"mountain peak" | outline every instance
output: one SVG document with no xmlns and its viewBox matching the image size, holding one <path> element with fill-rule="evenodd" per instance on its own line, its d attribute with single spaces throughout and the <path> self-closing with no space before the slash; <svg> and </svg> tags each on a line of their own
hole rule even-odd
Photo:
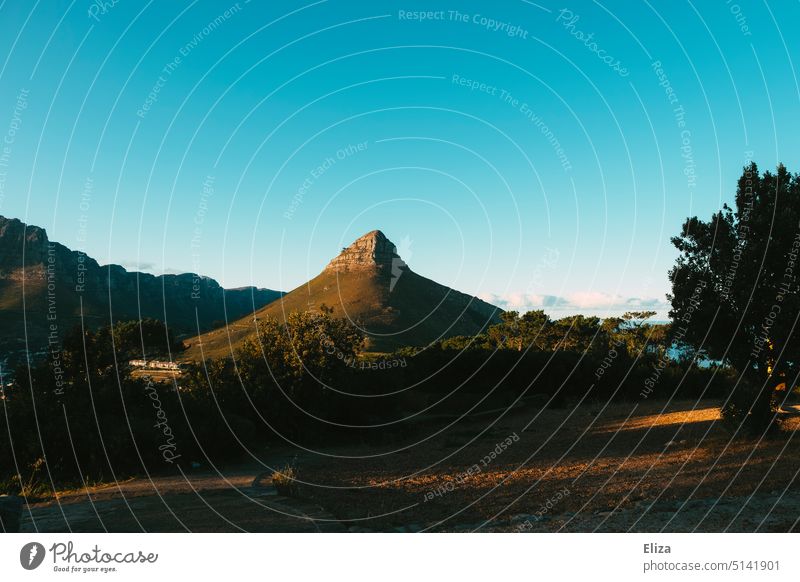
<svg viewBox="0 0 800 582">
<path fill-rule="evenodd" d="M 358 240 L 384 240 L 388 241 L 387 237 L 384 234 L 381 230 L 376 229 L 369 232 L 361 236 Z"/>
<path fill-rule="evenodd" d="M 35 265 L 46 260 L 47 246 L 49 241 L 45 230 L 39 227 L 28 225 L 17 219 L 0 216 L 0 274 L 4 274 L 27 265 Z"/>
<path fill-rule="evenodd" d="M 34 242 L 40 240 L 47 241 L 47 236 L 46 232 L 43 228 L 31 225 L 27 225 L 18 219 L 14 218 L 6 218 L 0 214 L 0 238 L 12 238 L 21 240 L 26 238 L 30 241 Z"/>
<path fill-rule="evenodd" d="M 379 230 L 373 230 L 360 237 L 347 247 L 326 266 L 325 271 L 346 271 L 390 268 L 402 262 L 397 252 L 396 246 Z"/>
<path fill-rule="evenodd" d="M 501 310 L 475 297 L 457 291 L 413 272 L 399 256 L 398 248 L 379 230 L 373 230 L 358 238 L 331 261 L 320 274 L 300 285 L 280 299 L 222 330 L 210 332 L 192 341 L 192 347 L 181 356 L 186 360 L 202 360 L 211 357 L 229 357 L 232 349 L 258 333 L 257 320 L 267 318 L 285 321 L 291 312 L 318 311 L 323 305 L 330 307 L 333 316 L 355 322 L 367 337 L 367 350 L 377 352 L 391 352 L 403 346 L 425 346 L 439 339 L 460 335 L 473 336 L 481 332 L 490 324 L 499 323 Z M 399 243 L 401 251 L 409 258 L 412 253 L 410 237 L 406 236 Z"/>
</svg>

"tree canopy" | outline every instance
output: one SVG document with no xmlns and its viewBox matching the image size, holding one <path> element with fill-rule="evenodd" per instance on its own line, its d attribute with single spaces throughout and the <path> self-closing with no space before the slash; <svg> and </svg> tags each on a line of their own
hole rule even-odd
<svg viewBox="0 0 800 582">
<path fill-rule="evenodd" d="M 737 185 L 734 207 L 724 206 L 707 221 L 692 216 L 686 220 L 680 234 L 671 240 L 680 254 L 669 275 L 672 284 L 671 311 L 674 337 L 699 353 L 730 366 L 741 374 L 741 381 L 723 409 L 723 416 L 738 428 L 747 425 L 750 430 L 761 431 L 772 427 L 778 405 L 775 388 L 782 386 L 791 390 L 797 383 L 799 338 L 797 325 L 800 314 L 800 298 L 797 275 L 800 270 L 800 178 L 780 164 L 774 173 L 767 171 L 761 175 L 756 163 L 745 166 Z"/>
<path fill-rule="evenodd" d="M 738 183 L 734 207 L 725 206 L 707 221 L 692 216 L 686 220 L 680 234 L 671 240 L 680 254 L 669 276 L 672 286 L 670 315 L 675 325 L 675 334 L 697 350 L 705 351 L 713 359 L 723 361 L 744 372 L 755 373 L 762 378 L 774 373 L 782 377 L 794 373 L 798 343 L 797 320 L 800 315 L 800 300 L 797 275 L 800 270 L 800 178 L 780 165 L 775 172 L 760 173 L 754 162 L 745 167 Z"/>
</svg>

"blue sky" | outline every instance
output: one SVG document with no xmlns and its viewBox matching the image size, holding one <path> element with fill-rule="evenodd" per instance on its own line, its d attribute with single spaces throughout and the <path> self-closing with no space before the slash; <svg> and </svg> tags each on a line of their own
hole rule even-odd
<svg viewBox="0 0 800 582">
<path fill-rule="evenodd" d="M 668 270 L 676 257 L 669 242 L 687 215 L 707 216 L 731 198 L 741 166 L 751 157 L 765 170 L 781 161 L 796 172 L 800 147 L 797 117 L 800 94 L 794 64 L 800 61 L 800 38 L 789 29 L 800 15 L 798 3 L 724 2 L 454 2 L 256 1 L 244 2 L 4 1 L 0 6 L 0 126 L 6 154 L 0 164 L 0 213 L 48 228 L 51 238 L 107 262 L 154 272 L 197 271 L 232 287 L 251 284 L 288 291 L 317 273 L 338 250 L 371 229 L 382 229 L 417 273 L 512 308 L 605 314 L 640 306 L 655 306 L 663 317 Z"/>
</svg>

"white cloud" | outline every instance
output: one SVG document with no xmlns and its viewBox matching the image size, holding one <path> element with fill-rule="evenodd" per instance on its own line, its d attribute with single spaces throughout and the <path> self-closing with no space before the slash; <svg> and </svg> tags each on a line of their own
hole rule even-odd
<svg viewBox="0 0 800 582">
<path fill-rule="evenodd" d="M 657 312 L 657 318 L 665 318 L 670 306 L 665 300 L 652 297 L 629 297 L 596 291 L 579 291 L 560 296 L 513 292 L 501 295 L 488 293 L 480 294 L 479 298 L 506 310 L 514 310 L 522 312 L 532 310 L 541 309 L 550 314 L 561 316 L 580 313 L 604 316 L 618 315 L 627 311 L 640 310 L 652 310 Z"/>
<path fill-rule="evenodd" d="M 129 272 L 142 272 L 157 275 L 168 275 L 166 274 L 177 275 L 184 274 L 190 272 L 185 269 L 178 269 L 171 267 L 160 268 L 154 262 L 149 262 L 130 260 L 125 260 L 118 263 Z"/>
<path fill-rule="evenodd" d="M 141 271 L 152 271 L 156 269 L 156 265 L 152 262 L 148 262 L 133 260 L 124 260 L 119 263 L 122 267 L 128 270 Z"/>
<path fill-rule="evenodd" d="M 595 309 L 611 307 L 625 301 L 620 296 L 594 291 L 584 291 L 582 292 L 575 292 L 568 295 L 566 301 L 571 305 L 578 308 Z"/>
</svg>

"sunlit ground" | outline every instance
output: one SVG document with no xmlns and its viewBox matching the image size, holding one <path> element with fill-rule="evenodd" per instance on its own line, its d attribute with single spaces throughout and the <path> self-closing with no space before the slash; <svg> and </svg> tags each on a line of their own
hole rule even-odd
<svg viewBox="0 0 800 582">
<path fill-rule="evenodd" d="M 636 416 L 619 423 L 609 423 L 602 429 L 606 432 L 615 432 L 623 430 L 629 430 L 646 429 L 654 427 L 672 426 L 679 427 L 699 422 L 716 421 L 721 420 L 721 416 L 720 407 L 716 407 L 699 408 L 692 410 L 684 410 L 673 412 L 666 412 L 642 416 Z"/>
<path fill-rule="evenodd" d="M 739 509 L 766 496 L 778 497 L 784 505 L 790 501 L 783 491 L 798 492 L 797 474 L 800 469 L 800 452 L 795 437 L 799 419 L 785 421 L 783 433 L 772 438 L 735 438 L 721 425 L 719 402 L 680 402 L 598 405 L 570 410 L 522 410 L 492 422 L 485 417 L 461 423 L 442 436 L 397 453 L 371 459 L 345 460 L 329 463 L 309 459 L 299 472 L 306 484 L 303 492 L 357 527 L 385 530 L 413 523 L 413 529 L 511 529 L 526 516 L 545 509 L 543 520 L 535 526 L 546 531 L 606 529 L 676 529 L 789 530 L 800 515 L 800 506 L 773 508 L 770 501 L 757 517 Z M 486 463 L 496 444 L 515 434 L 520 438 Z M 672 517 L 681 508 L 682 512 L 668 524 L 653 522 L 655 512 L 666 508 Z M 376 454 L 369 446 L 338 451 L 348 455 Z M 623 525 L 605 518 L 627 515 Z M 489 430 L 468 445 L 462 446 L 490 425 Z"/>
</svg>

